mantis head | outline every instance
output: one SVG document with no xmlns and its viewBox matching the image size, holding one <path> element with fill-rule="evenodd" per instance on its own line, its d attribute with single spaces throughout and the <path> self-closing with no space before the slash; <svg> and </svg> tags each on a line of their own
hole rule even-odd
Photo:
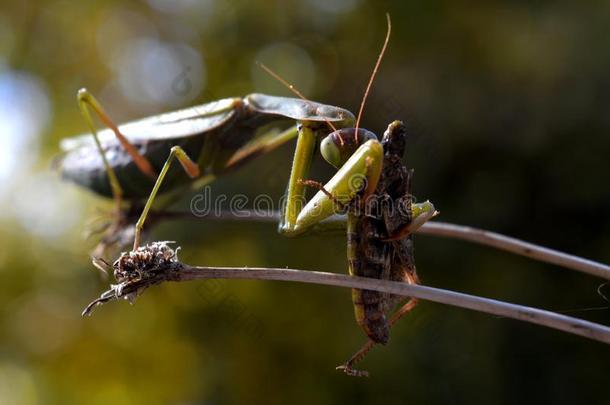
<svg viewBox="0 0 610 405">
<path fill-rule="evenodd" d="M 357 129 L 353 128 L 342 128 L 331 133 L 322 140 L 320 146 L 320 151 L 324 159 L 336 168 L 340 168 L 360 146 L 369 140 L 378 140 L 377 136 L 372 132 L 362 128 Z"/>
</svg>

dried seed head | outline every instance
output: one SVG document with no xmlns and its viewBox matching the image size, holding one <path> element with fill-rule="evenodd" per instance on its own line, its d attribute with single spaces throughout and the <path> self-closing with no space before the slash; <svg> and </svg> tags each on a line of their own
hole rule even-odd
<svg viewBox="0 0 610 405">
<path fill-rule="evenodd" d="M 167 271 L 172 264 L 178 262 L 177 253 L 179 249 L 173 250 L 169 245 L 172 241 L 161 241 L 155 242 L 148 245 L 139 247 L 136 251 L 123 252 L 119 258 L 114 262 L 113 266 L 115 279 L 120 283 L 145 279 L 153 276 L 160 271 Z"/>
<path fill-rule="evenodd" d="M 126 299 L 131 302 L 147 288 L 164 281 L 174 280 L 182 265 L 178 260 L 177 253 L 180 248 L 173 249 L 168 245 L 175 242 L 161 241 L 140 247 L 136 251 L 123 252 L 112 266 L 117 283 L 112 285 L 111 288 L 87 306 L 83 312 L 84 316 L 89 315 L 94 307 L 116 299 Z"/>
</svg>

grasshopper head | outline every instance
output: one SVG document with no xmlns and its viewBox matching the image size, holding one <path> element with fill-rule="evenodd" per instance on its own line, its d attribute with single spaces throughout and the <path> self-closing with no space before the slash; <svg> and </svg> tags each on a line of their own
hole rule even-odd
<svg viewBox="0 0 610 405">
<path fill-rule="evenodd" d="M 320 152 L 326 161 L 337 168 L 340 168 L 360 146 L 369 140 L 378 140 L 377 136 L 372 132 L 359 127 L 357 135 L 355 128 L 343 128 L 331 133 L 322 140 L 320 146 Z"/>
<path fill-rule="evenodd" d="M 396 120 L 389 124 L 382 138 L 382 143 L 384 147 L 384 151 L 388 154 L 397 155 L 400 157 L 402 157 L 405 151 L 406 146 L 407 132 L 406 126 L 400 121 Z"/>
</svg>

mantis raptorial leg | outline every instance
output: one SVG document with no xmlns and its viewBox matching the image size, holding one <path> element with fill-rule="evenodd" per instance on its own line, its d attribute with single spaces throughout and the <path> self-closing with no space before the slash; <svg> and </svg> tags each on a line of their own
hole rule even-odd
<svg viewBox="0 0 610 405">
<path fill-rule="evenodd" d="M 315 132 L 304 123 L 299 129 L 299 136 L 287 191 L 286 205 L 279 229 L 281 233 L 288 235 L 294 235 L 304 232 L 326 218 L 335 213 L 337 205 L 348 205 L 361 191 L 373 191 L 378 181 L 383 161 L 383 148 L 378 141 L 371 139 L 359 146 L 347 160 L 342 164 L 337 172 L 307 204 L 303 207 L 307 176 L 316 141 Z M 366 187 L 364 190 L 359 186 Z"/>
<path fill-rule="evenodd" d="M 310 122 L 300 122 L 297 127 L 298 129 L 298 136 L 289 181 L 287 188 L 286 201 L 283 217 L 279 226 L 279 232 L 290 235 L 294 230 L 299 212 L 303 205 L 305 193 L 305 185 L 298 181 L 303 180 L 308 174 L 316 143 L 316 134 L 314 128 Z"/>
</svg>

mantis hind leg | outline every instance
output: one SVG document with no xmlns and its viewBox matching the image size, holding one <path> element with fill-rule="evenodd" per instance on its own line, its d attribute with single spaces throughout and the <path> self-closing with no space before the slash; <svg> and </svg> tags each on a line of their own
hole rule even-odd
<svg viewBox="0 0 610 405">
<path fill-rule="evenodd" d="M 147 200 L 143 210 L 136 224 L 135 230 L 133 250 L 136 250 L 140 244 L 141 233 L 147 216 L 162 183 L 174 159 L 177 158 L 185 172 L 192 178 L 200 177 L 200 171 L 199 167 L 186 153 L 180 146 L 175 146 L 171 148 L 170 153 L 157 179 L 149 197 Z"/>
<path fill-rule="evenodd" d="M 78 91 L 77 96 L 77 100 L 79 108 L 89 127 L 94 138 L 96 146 L 102 158 L 105 170 L 109 180 L 113 196 L 117 205 L 117 210 L 120 206 L 120 203 L 123 195 L 123 191 L 115 172 L 110 165 L 107 159 L 103 148 L 100 141 L 89 110 L 91 108 L 98 116 L 107 127 L 111 129 L 122 146 L 135 162 L 140 171 L 151 177 L 156 177 L 155 171 L 150 163 L 129 141 L 120 131 L 116 124 L 110 118 L 101 105 L 89 91 L 83 88 Z"/>
</svg>

